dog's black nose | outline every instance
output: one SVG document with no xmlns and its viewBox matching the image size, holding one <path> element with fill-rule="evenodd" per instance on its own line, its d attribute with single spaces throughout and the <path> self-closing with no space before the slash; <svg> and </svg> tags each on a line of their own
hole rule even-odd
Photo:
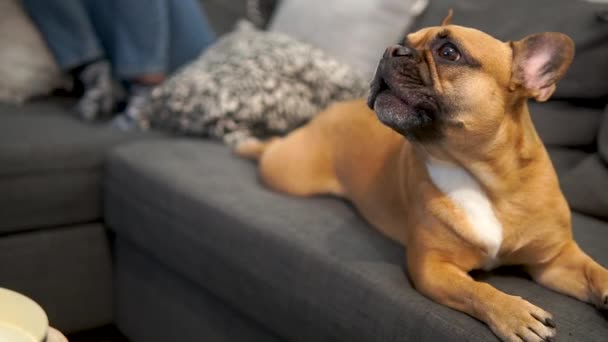
<svg viewBox="0 0 608 342">
<path fill-rule="evenodd" d="M 412 57 L 415 55 L 415 51 L 412 49 L 406 46 L 400 45 L 395 45 L 388 47 L 385 52 L 384 57 Z"/>
</svg>

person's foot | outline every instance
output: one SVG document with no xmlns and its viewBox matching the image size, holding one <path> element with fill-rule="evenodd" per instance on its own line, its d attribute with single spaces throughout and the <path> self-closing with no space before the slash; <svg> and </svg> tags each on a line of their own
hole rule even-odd
<svg viewBox="0 0 608 342">
<path fill-rule="evenodd" d="M 145 117 L 146 104 L 148 104 L 150 92 L 154 87 L 153 85 L 131 84 L 130 87 L 130 96 L 127 104 L 123 112 L 119 114 L 116 118 L 112 120 L 112 126 L 124 131 L 139 129 L 145 130 L 149 128 L 149 123 Z"/>
<path fill-rule="evenodd" d="M 76 76 L 82 84 L 84 88 L 84 93 L 76 105 L 76 111 L 81 118 L 87 121 L 92 121 L 101 117 L 112 114 L 117 102 L 117 92 L 112 78 L 111 69 L 109 63 L 103 59 L 86 65 Z"/>
</svg>

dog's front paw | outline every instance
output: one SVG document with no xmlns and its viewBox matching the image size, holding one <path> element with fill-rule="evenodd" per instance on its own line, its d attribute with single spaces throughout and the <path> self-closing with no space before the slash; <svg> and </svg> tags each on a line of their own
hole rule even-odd
<svg viewBox="0 0 608 342">
<path fill-rule="evenodd" d="M 515 341 L 522 342 L 553 341 L 556 333 L 555 325 L 552 319 L 552 315 L 519 297 L 509 296 L 511 298 L 501 305 L 496 305 L 494 312 L 489 313 L 490 318 L 488 323 L 493 332 L 502 340 L 510 342 Z"/>
<path fill-rule="evenodd" d="M 600 292 L 601 294 L 594 300 L 592 300 L 592 304 L 600 310 L 604 310 L 608 311 L 608 285 L 606 290 Z"/>
<path fill-rule="evenodd" d="M 591 271 L 590 284 L 591 288 L 590 289 L 591 296 L 590 301 L 591 303 L 601 310 L 608 310 L 608 270 L 598 266 Z"/>
<path fill-rule="evenodd" d="M 608 310 L 608 294 L 606 294 L 605 296 L 604 294 L 603 301 L 599 304 L 600 309 L 604 310 Z"/>
</svg>

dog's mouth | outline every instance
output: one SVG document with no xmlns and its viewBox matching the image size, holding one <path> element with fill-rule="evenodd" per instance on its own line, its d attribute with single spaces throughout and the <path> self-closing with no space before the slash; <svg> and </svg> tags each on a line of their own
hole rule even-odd
<svg viewBox="0 0 608 342">
<path fill-rule="evenodd" d="M 376 100 L 381 93 L 385 92 L 390 91 L 389 86 L 383 78 L 378 76 L 378 70 L 370 86 L 370 91 L 369 96 L 367 102 L 368 106 L 373 110 L 375 110 L 375 104 Z"/>
<path fill-rule="evenodd" d="M 408 103 L 407 99 L 399 95 L 399 93 L 394 91 L 382 77 L 378 81 L 378 86 L 371 92 L 368 100 L 368 104 L 376 113 L 380 121 L 402 134 L 408 133 L 403 129 L 410 126 L 406 121 L 412 120 L 411 116 L 415 116 L 416 113 L 412 105 Z"/>
<path fill-rule="evenodd" d="M 376 101 L 380 100 L 379 107 L 383 107 L 383 102 L 389 98 L 393 98 L 400 101 L 406 106 L 407 102 L 404 98 L 399 97 L 398 93 L 394 92 L 389 85 L 384 75 L 385 73 L 385 67 L 383 62 L 381 62 L 378 67 L 375 75 L 370 85 L 370 91 L 367 103 L 372 110 L 376 110 L 377 106 Z"/>
<path fill-rule="evenodd" d="M 421 78 L 418 65 L 411 63 L 401 63 L 396 65 L 392 60 L 383 59 L 380 63 L 370 87 L 370 91 L 368 99 L 368 106 L 375 111 L 377 116 L 380 121 L 404 136 L 418 139 L 429 132 L 437 133 L 433 127 L 437 121 L 439 113 L 439 104 L 432 86 L 425 84 Z"/>
<path fill-rule="evenodd" d="M 381 76 L 377 81 L 377 86 L 372 86 L 368 100 L 368 105 L 372 110 L 376 110 L 376 102 L 379 101 L 379 107 L 384 107 L 384 104 L 388 101 L 400 101 L 403 105 L 407 105 L 407 101 L 401 97 L 390 88 L 387 82 Z"/>
<path fill-rule="evenodd" d="M 415 114 L 414 111 L 409 111 L 406 109 L 411 108 L 411 103 L 409 103 L 406 94 L 401 93 L 392 89 L 384 78 L 380 77 L 377 82 L 377 86 L 372 87 L 368 101 L 368 105 L 371 109 L 376 110 L 384 111 L 387 109 L 392 109 L 396 106 L 400 107 L 395 109 L 403 110 L 402 116 Z"/>
</svg>

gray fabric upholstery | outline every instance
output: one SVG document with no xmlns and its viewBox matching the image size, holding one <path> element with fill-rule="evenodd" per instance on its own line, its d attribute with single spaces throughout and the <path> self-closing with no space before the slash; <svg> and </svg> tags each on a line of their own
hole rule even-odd
<svg viewBox="0 0 608 342">
<path fill-rule="evenodd" d="M 67 333 L 101 326 L 112 322 L 112 278 L 110 249 L 106 229 L 100 224 L 87 224 L 2 236 L 0 240 L 0 286 L 12 289 L 31 297 L 43 307 L 49 318 L 50 324 Z"/>
<path fill-rule="evenodd" d="M 483 324 L 465 315 L 432 302 L 413 289 L 403 271 L 404 254 L 401 248 L 368 227 L 351 207 L 339 200 L 323 197 L 310 199 L 294 198 L 268 191 L 258 183 L 254 165 L 231 155 L 228 149 L 220 145 L 198 141 L 142 142 L 119 147 L 109 161 L 106 179 L 105 214 L 110 226 L 121 239 L 127 240 L 175 271 L 285 338 L 296 341 L 491 341 L 496 339 Z M 508 274 L 479 275 L 484 280 L 512 294 L 521 295 L 556 315 L 560 341 L 600 341 L 608 335 L 608 323 L 593 307 L 543 288 L 526 279 Z M 608 233 L 608 223 L 575 214 L 574 218 L 575 236 L 582 246 L 603 265 L 608 265 L 608 251 L 604 248 Z"/>
<path fill-rule="evenodd" d="M 25 172 L 19 175 L 5 176 L 0 176 L 0 205 L 3 209 L 0 213 L 0 232 L 11 232 L 46 227 L 92 221 L 101 217 L 101 189 L 100 184 L 101 170 L 83 170 L 49 171 L 38 174 L 29 174 Z"/>
<path fill-rule="evenodd" d="M 541 138 L 545 144 L 553 146 L 584 147 L 589 147 L 595 143 L 598 130 L 604 114 L 602 109 L 593 108 L 578 106 L 572 103 L 564 101 L 552 101 L 541 103 L 529 101 L 529 109 L 535 126 Z"/>
<path fill-rule="evenodd" d="M 581 151 L 577 149 L 572 149 L 557 147 L 548 147 L 547 150 L 549 154 L 551 160 L 560 180 L 562 180 L 565 176 L 588 156 L 588 153 Z"/>
<path fill-rule="evenodd" d="M 608 106 L 606 106 L 602 120 L 600 131 L 598 137 L 598 150 L 603 161 L 608 165 Z"/>
<path fill-rule="evenodd" d="M 156 259 L 142 253 L 138 248 L 122 239 L 117 239 L 114 250 L 116 265 L 115 275 L 116 279 L 115 287 L 116 291 L 115 306 L 116 318 L 115 323 L 119 328 L 131 341 L 160 342 L 174 341 L 185 342 L 211 341 L 216 342 L 251 342 L 256 341 L 271 342 L 281 340 L 271 332 L 267 331 L 254 322 L 235 311 L 228 305 L 189 279 L 183 277 L 166 268 Z"/>
<path fill-rule="evenodd" d="M 608 220 L 608 165 L 604 163 L 597 153 L 589 155 L 580 163 L 569 172 L 563 175 L 560 179 L 563 191 L 571 207 L 581 212 L 603 218 Z"/>
<path fill-rule="evenodd" d="M 156 135 L 152 133 L 144 134 L 126 134 L 109 128 L 101 124 L 86 124 L 70 115 L 71 102 L 54 99 L 33 102 L 21 107 L 12 105 L 0 104 L 0 182 L 0 208 L 0 233 L 11 232 L 26 229 L 91 221 L 100 218 L 101 188 L 100 189 L 102 162 L 108 149 L 115 145 L 129 140 Z"/>
<path fill-rule="evenodd" d="M 599 109 L 582 107 L 567 102 L 557 101 L 551 101 L 547 103 L 530 103 L 530 109 L 533 120 L 541 138 L 548 146 L 548 150 L 558 174 L 563 192 L 572 208 L 583 213 L 608 220 L 608 164 L 603 155 L 608 148 L 608 112 Z"/>
</svg>

